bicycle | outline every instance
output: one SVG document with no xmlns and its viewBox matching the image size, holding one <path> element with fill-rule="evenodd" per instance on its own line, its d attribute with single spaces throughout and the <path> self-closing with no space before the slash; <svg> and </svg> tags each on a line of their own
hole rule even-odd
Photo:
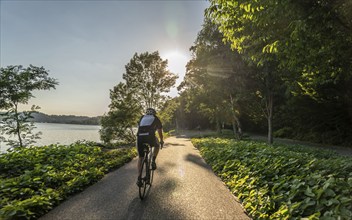
<svg viewBox="0 0 352 220">
<path fill-rule="evenodd" d="M 144 157 L 141 164 L 141 179 L 142 183 L 139 187 L 139 196 L 142 201 L 145 198 L 149 192 L 150 188 L 152 185 L 154 175 L 154 171 L 152 168 L 152 160 L 154 153 L 154 147 L 148 144 L 149 143 L 145 143 L 143 144 L 144 148 Z M 160 144 L 160 149 L 162 149 L 164 144 L 163 140 L 162 142 L 158 143 Z M 144 171 L 145 169 L 145 173 L 143 173 Z"/>
<path fill-rule="evenodd" d="M 142 183 L 140 187 L 139 185 L 139 196 L 142 201 L 146 196 L 147 195 L 149 191 L 153 181 L 154 171 L 151 166 L 152 162 L 153 154 L 154 147 L 153 147 L 148 144 L 144 144 L 144 149 L 145 155 L 142 161 L 141 170 L 141 179 Z"/>
</svg>

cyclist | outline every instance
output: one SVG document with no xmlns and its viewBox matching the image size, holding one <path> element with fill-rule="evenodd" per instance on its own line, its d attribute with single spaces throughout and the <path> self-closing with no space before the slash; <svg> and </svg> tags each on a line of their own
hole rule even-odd
<svg viewBox="0 0 352 220">
<path fill-rule="evenodd" d="M 146 114 L 142 116 L 138 124 L 137 141 L 137 147 L 139 156 L 138 163 L 138 176 L 137 185 L 140 186 L 142 185 L 141 178 L 141 173 L 142 161 L 144 157 L 144 144 L 146 143 L 154 147 L 154 152 L 152 160 L 152 169 L 156 170 L 156 165 L 155 161 L 158 154 L 160 145 L 162 147 L 164 143 L 163 140 L 162 128 L 162 124 L 160 120 L 156 115 L 156 111 L 152 108 L 148 108 L 147 107 Z M 158 131 L 160 142 L 159 141 L 155 134 L 156 131 Z"/>
</svg>

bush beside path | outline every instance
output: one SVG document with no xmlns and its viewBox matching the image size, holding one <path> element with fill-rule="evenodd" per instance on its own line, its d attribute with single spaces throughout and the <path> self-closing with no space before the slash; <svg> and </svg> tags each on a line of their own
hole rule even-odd
<svg viewBox="0 0 352 220">
<path fill-rule="evenodd" d="M 105 151 L 98 147 L 81 144 L 73 144 L 69 146 L 52 145 L 40 147 L 20 148 L 13 151 L 0 155 L 0 219 L 36 219 L 46 213 L 54 207 L 70 196 L 83 190 L 88 186 L 93 184 L 103 177 L 105 173 L 122 166 L 136 156 L 136 149 L 120 149 Z"/>
<path fill-rule="evenodd" d="M 235 195 L 240 199 L 250 216 L 257 219 L 352 219 L 352 162 L 349 157 L 340 155 L 334 152 L 315 149 L 299 145 L 283 145 L 277 144 L 269 145 L 262 142 L 246 141 L 238 141 L 222 138 L 205 138 L 201 139 L 193 139 L 194 145 L 198 148 L 205 159 L 212 167 L 214 171 L 219 175 Z"/>
</svg>

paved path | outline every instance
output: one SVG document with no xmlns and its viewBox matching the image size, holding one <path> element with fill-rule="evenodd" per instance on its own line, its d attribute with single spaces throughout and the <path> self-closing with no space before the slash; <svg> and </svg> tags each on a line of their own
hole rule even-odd
<svg viewBox="0 0 352 220">
<path fill-rule="evenodd" d="M 158 168 L 155 173 L 154 183 L 148 196 L 145 200 L 141 201 L 138 195 L 138 189 L 135 183 L 137 175 L 136 167 L 137 161 L 136 159 L 116 171 L 112 172 L 107 175 L 100 181 L 83 192 L 71 198 L 40 219 L 46 220 L 49 219 L 82 219 L 86 220 L 95 219 L 195 219 L 250 219 L 244 212 L 242 207 L 217 176 L 215 176 L 211 169 L 204 161 L 199 154 L 198 150 L 194 148 L 189 139 L 180 137 L 181 138 L 171 137 L 166 140 L 165 146 L 160 152 L 157 161 Z"/>
</svg>

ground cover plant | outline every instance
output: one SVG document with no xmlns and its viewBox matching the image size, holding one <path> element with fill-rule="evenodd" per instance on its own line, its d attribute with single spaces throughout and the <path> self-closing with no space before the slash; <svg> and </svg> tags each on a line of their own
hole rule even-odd
<svg viewBox="0 0 352 220">
<path fill-rule="evenodd" d="M 352 161 L 350 157 L 342 157 L 330 151 L 319 150 L 297 145 L 268 145 L 262 142 L 246 141 L 238 141 L 221 138 L 204 138 L 202 139 L 192 139 L 193 144 L 198 148 L 206 161 L 240 200 L 250 216 L 255 219 L 299 219 L 303 218 L 312 219 L 352 219 Z"/>
<path fill-rule="evenodd" d="M 43 215 L 69 196 L 82 190 L 103 177 L 105 173 L 121 166 L 136 156 L 136 151 L 132 148 L 109 150 L 105 150 L 98 147 L 76 143 L 69 146 L 63 146 L 53 145 L 41 147 L 19 148 L 5 154 L 0 154 L 0 219 L 35 219 Z"/>
</svg>

